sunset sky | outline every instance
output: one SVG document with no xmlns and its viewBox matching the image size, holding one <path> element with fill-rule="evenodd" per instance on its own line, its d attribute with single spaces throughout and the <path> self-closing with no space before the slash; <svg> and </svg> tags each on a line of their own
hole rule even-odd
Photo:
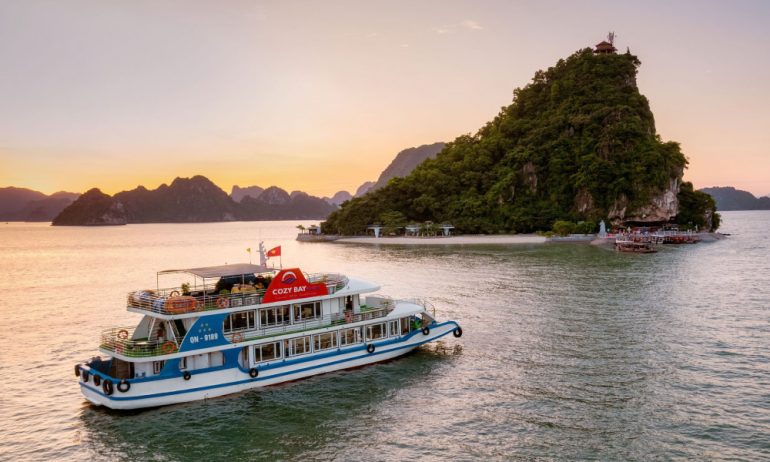
<svg viewBox="0 0 770 462">
<path fill-rule="evenodd" d="M 637 83 L 650 101 L 661 138 L 680 142 L 691 164 L 684 176 L 698 187 L 730 185 L 761 195 L 770 194 L 770 1 L 609 1 L 321 1 L 311 2 L 115 0 L 0 0 L 0 186 L 27 187 L 49 193 L 60 190 L 81 192 L 95 185 L 109 194 L 141 184 L 153 188 L 178 176 L 205 175 L 229 192 L 232 185 L 274 186 L 328 196 L 341 189 L 352 191 L 365 180 L 374 180 L 399 150 L 474 132 L 512 100 L 512 89 L 527 84 L 536 70 L 544 69 L 581 48 L 595 45 L 614 29 L 619 50 L 628 48 L 643 61 Z"/>
</svg>

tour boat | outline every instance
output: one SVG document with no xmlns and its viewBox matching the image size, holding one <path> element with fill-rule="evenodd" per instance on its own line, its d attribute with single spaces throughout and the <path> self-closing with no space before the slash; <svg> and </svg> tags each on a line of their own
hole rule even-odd
<svg viewBox="0 0 770 462">
<path fill-rule="evenodd" d="M 617 239 L 615 242 L 615 247 L 619 252 L 640 253 L 653 253 L 658 252 L 654 242 L 650 240 L 622 239 Z"/>
<path fill-rule="evenodd" d="M 112 328 L 102 332 L 99 351 L 108 358 L 95 357 L 74 367 L 82 393 L 92 403 L 114 409 L 131 409 L 160 406 L 215 397 L 343 369 L 353 368 L 398 357 L 450 333 L 459 338 L 463 331 L 456 321 L 438 322 L 431 304 L 418 300 L 399 300 L 373 293 L 379 290 L 378 284 L 333 273 L 305 274 L 298 268 L 275 269 L 266 266 L 262 245 L 260 264 L 235 264 L 158 272 L 156 289 L 131 292 L 127 298 L 127 310 L 143 315 L 137 326 Z M 172 288 L 161 288 L 160 280 L 169 275 L 184 276 L 191 281 Z"/>
</svg>

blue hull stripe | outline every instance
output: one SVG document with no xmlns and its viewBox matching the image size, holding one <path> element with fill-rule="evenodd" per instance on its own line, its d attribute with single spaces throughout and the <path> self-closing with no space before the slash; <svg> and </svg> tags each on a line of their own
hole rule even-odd
<svg viewBox="0 0 770 462">
<path fill-rule="evenodd" d="M 190 393 L 212 389 L 268 380 L 284 376 L 297 374 L 311 370 L 336 365 L 341 363 L 350 362 L 366 357 L 370 357 L 409 348 L 415 348 L 427 343 L 438 339 L 454 331 L 450 330 L 438 336 L 421 342 L 382 351 L 376 351 L 370 354 L 369 353 L 346 359 L 334 361 L 285 372 L 278 373 L 265 377 L 260 377 L 238 381 L 212 385 L 203 387 L 152 394 L 132 397 L 108 396 L 104 394 L 101 390 L 94 388 L 81 381 L 79 385 L 110 400 L 117 401 L 142 400 L 180 394 Z M 437 327 L 455 323 L 450 321 L 441 324 Z M 350 352 L 341 352 L 337 354 L 347 354 Z M 309 361 L 315 358 L 308 358 Z"/>
</svg>

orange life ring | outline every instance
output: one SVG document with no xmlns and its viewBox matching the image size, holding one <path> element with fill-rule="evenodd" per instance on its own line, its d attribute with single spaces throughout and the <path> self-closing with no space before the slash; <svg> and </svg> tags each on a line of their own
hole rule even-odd
<svg viewBox="0 0 770 462">
<path fill-rule="evenodd" d="M 169 341 L 164 342 L 161 346 L 161 350 L 163 354 L 170 354 L 176 351 L 176 347 L 175 343 L 169 340 Z"/>
<path fill-rule="evenodd" d="M 127 330 L 126 329 L 122 329 L 118 331 L 117 336 L 119 339 L 123 340 L 127 339 L 129 334 Z"/>
<path fill-rule="evenodd" d="M 216 303 L 217 307 L 223 309 L 228 307 L 229 305 L 229 301 L 227 298 L 223 297 L 219 297 L 218 299 L 217 297 Z"/>
<path fill-rule="evenodd" d="M 243 341 L 244 340 L 244 336 L 242 332 L 238 332 L 233 334 L 231 339 L 231 343 L 239 343 Z"/>
</svg>

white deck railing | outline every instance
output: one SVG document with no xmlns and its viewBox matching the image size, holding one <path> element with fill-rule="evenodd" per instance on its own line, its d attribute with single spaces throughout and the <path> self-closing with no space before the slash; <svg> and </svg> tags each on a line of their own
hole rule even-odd
<svg viewBox="0 0 770 462">
<path fill-rule="evenodd" d="M 199 289 L 195 288 L 185 295 L 180 287 L 152 290 L 143 290 L 131 292 L 127 295 L 127 307 L 164 315 L 171 315 L 222 309 L 234 307 L 258 305 L 263 303 L 265 289 L 256 289 L 251 286 L 247 286 L 234 293 L 227 293 L 221 294 L 215 293 L 215 285 L 208 285 Z M 332 273 L 307 274 L 306 278 L 309 283 L 324 283 L 330 295 L 342 289 L 348 284 L 348 279 L 345 275 Z"/>
</svg>

